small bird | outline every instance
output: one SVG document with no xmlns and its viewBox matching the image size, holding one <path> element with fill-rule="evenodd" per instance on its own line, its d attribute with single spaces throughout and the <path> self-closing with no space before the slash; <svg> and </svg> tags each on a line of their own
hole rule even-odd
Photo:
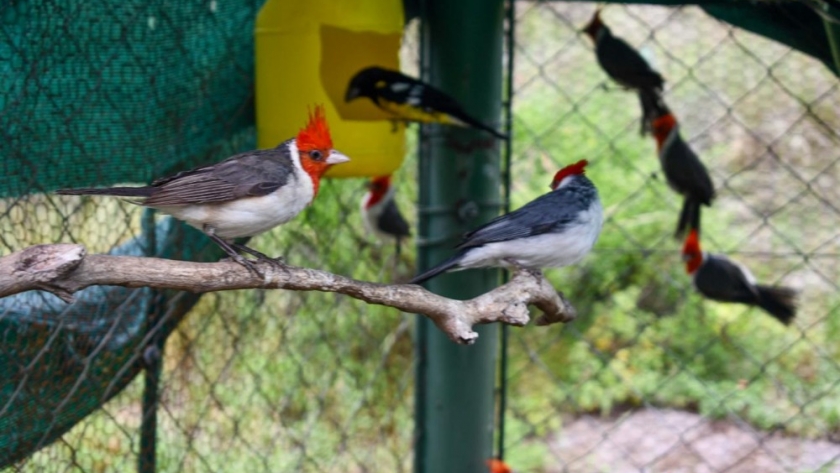
<svg viewBox="0 0 840 473">
<path fill-rule="evenodd" d="M 706 168 L 695 153 L 681 137 L 679 131 L 679 125 L 674 115 L 668 111 L 660 100 L 663 114 L 652 121 L 652 131 L 657 143 L 658 155 L 663 172 L 670 187 L 685 198 L 679 217 L 675 237 L 680 240 L 691 229 L 699 231 L 701 220 L 701 205 L 710 206 L 715 195 L 714 186 Z"/>
<path fill-rule="evenodd" d="M 701 250 L 697 231 L 691 230 L 686 238 L 682 252 L 688 274 L 693 276 L 694 287 L 704 296 L 715 301 L 741 303 L 760 307 L 784 325 L 789 325 L 796 314 L 796 291 L 788 287 L 759 285 L 747 268 L 721 255 L 709 254 Z"/>
<path fill-rule="evenodd" d="M 334 149 L 323 107 L 319 106 L 309 114 L 308 124 L 297 135 L 272 149 L 254 150 L 232 156 L 218 163 L 189 170 L 156 180 L 151 185 L 142 187 L 83 188 L 57 190 L 58 195 L 100 195 L 138 198 L 134 203 L 160 210 L 199 229 L 215 242 L 234 260 L 250 270 L 256 271 L 251 262 L 238 254 L 236 250 L 276 263 L 274 259 L 244 245 L 235 243 L 233 239 L 258 235 L 290 220 L 311 203 L 317 194 L 321 177 L 333 165 L 346 162 L 350 159 Z"/>
<path fill-rule="evenodd" d="M 600 9 L 598 9 L 591 20 L 582 31 L 590 37 L 595 45 L 596 57 L 600 66 L 611 78 L 622 86 L 638 92 L 642 110 L 641 133 L 643 135 L 650 131 L 649 126 L 652 116 L 652 110 L 648 107 L 649 101 L 644 94 L 660 96 L 664 83 L 664 79 L 643 57 L 624 40 L 613 35 L 611 31 L 603 22 L 600 17 Z"/>
<path fill-rule="evenodd" d="M 345 95 L 345 101 L 349 102 L 360 97 L 367 97 L 379 108 L 393 115 L 396 120 L 414 122 L 435 123 L 480 129 L 506 141 L 508 137 L 487 125 L 470 116 L 454 98 L 430 85 L 396 71 L 374 66 L 363 69 L 352 78 Z"/>
<path fill-rule="evenodd" d="M 490 473 L 513 473 L 513 471 L 503 460 L 492 458 L 486 461 Z"/>
<path fill-rule="evenodd" d="M 367 230 L 383 241 L 394 242 L 396 246 L 396 254 L 399 255 L 401 250 L 401 240 L 411 235 L 409 225 L 400 212 L 394 199 L 395 189 L 391 184 L 391 175 L 374 177 L 369 183 L 369 190 L 363 197 L 361 203 L 361 209 L 363 217 L 363 222 Z"/>
<path fill-rule="evenodd" d="M 413 279 L 411 283 L 419 284 L 446 271 L 495 266 L 519 266 L 531 269 L 568 266 L 579 261 L 589 252 L 599 236 L 603 220 L 603 211 L 596 187 L 584 174 L 587 161 L 582 160 L 558 170 L 550 186 L 552 190 L 513 212 L 501 216 L 465 235 L 454 256 Z"/>
</svg>

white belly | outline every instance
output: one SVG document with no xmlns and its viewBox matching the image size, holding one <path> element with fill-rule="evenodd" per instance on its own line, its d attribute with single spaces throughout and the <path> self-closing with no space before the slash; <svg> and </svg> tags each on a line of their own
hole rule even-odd
<svg viewBox="0 0 840 473">
<path fill-rule="evenodd" d="M 513 261 L 522 266 L 533 269 L 557 267 L 563 267 L 576 263 L 588 254 L 597 240 L 602 224 L 602 209 L 600 203 L 596 201 L 589 210 L 581 215 L 577 224 L 561 234 L 544 234 L 505 242 L 491 243 L 469 251 L 458 265 L 461 269 L 494 266 L 509 266 L 508 261 Z"/>
<path fill-rule="evenodd" d="M 288 185 L 266 196 L 245 198 L 219 204 L 199 205 L 160 208 L 160 210 L 203 231 L 212 229 L 217 236 L 225 240 L 258 235 L 290 220 L 298 214 L 312 201 L 314 192 L 311 183 L 308 185 Z"/>
</svg>

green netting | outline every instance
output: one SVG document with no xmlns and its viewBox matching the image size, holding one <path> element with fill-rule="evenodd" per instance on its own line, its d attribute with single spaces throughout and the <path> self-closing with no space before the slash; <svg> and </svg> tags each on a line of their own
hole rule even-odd
<svg viewBox="0 0 840 473">
<path fill-rule="evenodd" d="M 68 1 L 35 0 L 15 2 L 2 8 L 2 38 L 0 42 L 0 91 L 0 128 L 3 134 L 0 144 L 3 166 L 0 176 L 0 195 L 6 196 L 53 190 L 63 186 L 89 186 L 128 181 L 147 181 L 168 171 L 197 163 L 236 134 L 253 126 L 252 100 L 253 88 L 253 22 L 258 5 L 253 0 L 188 2 L 82 0 Z"/>
<path fill-rule="evenodd" d="M 192 294 L 162 293 L 145 288 L 137 290 L 118 287 L 92 287 L 76 293 L 76 302 L 68 305 L 52 294 L 38 291 L 24 293 L 0 300 L 0 403 L 0 467 L 24 458 L 34 451 L 52 442 L 83 418 L 122 390 L 144 366 L 143 354 L 154 333 L 167 335 L 200 297 Z M 178 258 L 180 252 L 172 250 L 178 242 L 194 240 L 198 232 L 167 218 L 156 227 L 157 248 L 151 254 Z M 109 252 L 115 255 L 141 256 L 150 254 L 145 246 L 148 238 L 137 238 Z M 211 258 L 219 255 L 213 246 L 198 253 Z M 163 304 L 153 304 L 158 297 Z"/>
<path fill-rule="evenodd" d="M 64 222 L 44 231 L 45 207 L 54 214 L 59 205 L 47 197 L 15 198 L 65 187 L 103 186 L 119 182 L 146 182 L 158 175 L 220 158 L 253 146 L 253 22 L 260 3 L 246 0 L 217 2 L 71 1 L 34 0 L 10 3 L 0 8 L 0 157 L 0 197 L 6 197 L 2 204 L 4 248 L 9 251 L 37 243 L 53 242 L 87 233 L 98 238 L 80 241 L 118 254 L 151 255 L 194 260 L 217 260 L 219 253 L 200 233 L 168 219 L 158 225 L 153 239 L 150 231 L 107 237 L 107 231 L 82 231 L 88 226 L 116 229 L 112 220 Z M 0 300 L 0 467 L 23 458 L 50 443 L 118 392 L 143 368 L 142 354 L 153 330 L 167 335 L 199 297 L 190 295 L 118 288 L 90 288 L 79 293 L 76 303 L 68 305 L 48 293 L 33 292 Z M 151 320 L 159 320 L 152 308 L 167 318 L 155 327 Z"/>
</svg>

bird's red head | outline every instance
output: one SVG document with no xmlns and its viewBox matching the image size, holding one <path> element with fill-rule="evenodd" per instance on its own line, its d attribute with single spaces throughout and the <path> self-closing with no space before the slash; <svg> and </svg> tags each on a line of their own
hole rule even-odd
<svg viewBox="0 0 840 473">
<path fill-rule="evenodd" d="M 512 473 L 512 469 L 502 460 L 493 458 L 486 461 L 489 468 L 490 473 Z"/>
<path fill-rule="evenodd" d="M 670 113 L 666 113 L 652 121 L 652 132 L 657 142 L 658 149 L 661 150 L 666 140 L 672 131 L 677 127 L 678 123 L 674 115 Z"/>
<path fill-rule="evenodd" d="M 585 168 L 588 164 L 588 160 L 581 160 L 576 163 L 566 166 L 557 172 L 550 186 L 552 190 L 556 190 L 565 178 L 575 175 L 583 175 L 585 172 Z"/>
<path fill-rule="evenodd" d="M 602 21 L 600 17 L 601 10 L 597 9 L 589 23 L 581 30 L 593 39 L 593 41 L 597 41 L 597 37 L 598 33 L 605 25 Z"/>
<path fill-rule="evenodd" d="M 391 175 L 379 176 L 372 179 L 369 184 L 369 197 L 365 203 L 365 208 L 369 208 L 380 202 L 387 194 L 391 186 Z"/>
<path fill-rule="evenodd" d="M 699 268 L 703 261 L 703 256 L 699 240 L 699 235 L 697 229 L 692 229 L 687 236 L 682 251 L 683 259 L 686 264 L 686 269 L 688 274 L 694 274 Z"/>
<path fill-rule="evenodd" d="M 333 145 L 323 106 L 319 105 L 309 113 L 309 119 L 306 127 L 300 130 L 295 141 L 299 154 L 301 167 L 312 179 L 316 195 L 318 190 L 320 179 L 330 166 L 349 161 L 347 157 L 333 149 Z"/>
</svg>

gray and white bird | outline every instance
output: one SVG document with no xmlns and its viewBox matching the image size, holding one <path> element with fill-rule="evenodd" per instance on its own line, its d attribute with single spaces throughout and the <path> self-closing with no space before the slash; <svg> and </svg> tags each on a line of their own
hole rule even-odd
<svg viewBox="0 0 840 473">
<path fill-rule="evenodd" d="M 600 10 L 596 10 L 591 20 L 582 31 L 588 35 L 593 40 L 597 60 L 602 69 L 616 82 L 622 86 L 637 91 L 642 109 L 641 130 L 642 136 L 650 131 L 649 127 L 653 112 L 650 107 L 651 96 L 656 97 L 660 95 L 663 87 L 664 81 L 663 77 L 651 67 L 644 57 L 621 38 L 614 36 L 611 31 L 603 22 L 600 17 Z"/>
<path fill-rule="evenodd" d="M 513 212 L 503 215 L 468 233 L 457 247 L 457 253 L 451 258 L 414 278 L 411 283 L 419 284 L 444 272 L 483 267 L 507 267 L 515 265 L 531 269 L 562 267 L 576 263 L 588 254 L 599 236 L 603 220 L 603 211 L 596 187 L 584 174 L 587 161 L 583 160 L 558 170 L 550 186 L 552 190 Z"/>
<path fill-rule="evenodd" d="M 291 220 L 309 205 L 317 194 L 321 177 L 333 165 L 349 161 L 347 157 L 332 148 L 332 142 L 323 107 L 316 107 L 306 126 L 293 138 L 272 149 L 256 150 L 238 154 L 218 163 L 182 172 L 156 180 L 151 185 L 140 187 L 128 187 L 65 189 L 56 192 L 65 195 L 99 195 L 138 198 L 136 203 L 162 211 L 199 229 L 220 246 L 230 257 L 250 270 L 254 270 L 254 266 L 237 252 L 248 253 L 264 260 L 274 260 L 255 250 L 232 241 L 237 238 L 255 236 Z"/>
<path fill-rule="evenodd" d="M 796 314 L 796 291 L 790 288 L 781 286 L 769 286 L 757 284 L 755 278 L 746 267 L 721 255 L 710 254 L 702 251 L 700 246 L 698 232 L 692 229 L 687 236 L 682 252 L 688 274 L 692 275 L 695 288 L 706 298 L 722 302 L 740 303 L 760 307 L 784 325 L 789 325 Z"/>
<path fill-rule="evenodd" d="M 361 210 L 364 225 L 369 232 L 384 242 L 394 242 L 396 249 L 396 254 L 399 255 L 401 251 L 401 241 L 411 235 L 409 224 L 400 212 L 394 199 L 395 189 L 391 184 L 391 175 L 374 177 L 368 185 L 368 191 L 361 200 Z"/>
<path fill-rule="evenodd" d="M 690 229 L 699 231 L 701 222 L 701 205 L 710 206 L 715 196 L 714 185 L 706 168 L 692 148 L 683 140 L 680 134 L 679 124 L 673 114 L 668 111 L 660 100 L 658 107 L 662 108 L 661 115 L 654 119 L 652 123 L 652 131 L 657 143 L 658 154 L 663 172 L 670 187 L 676 192 L 682 195 L 684 199 L 675 234 L 676 239 L 681 239 Z"/>
</svg>

